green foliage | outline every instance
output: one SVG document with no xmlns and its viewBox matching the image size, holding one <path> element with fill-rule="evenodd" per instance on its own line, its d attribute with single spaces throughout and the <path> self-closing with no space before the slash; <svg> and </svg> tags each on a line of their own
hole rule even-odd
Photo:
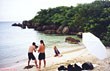
<svg viewBox="0 0 110 71">
<path fill-rule="evenodd" d="M 40 9 L 42 10 L 37 13 L 37 14 L 31 21 L 37 25 L 52 25 L 52 24 L 60 26 L 61 25 L 68 26 L 72 29 L 71 30 L 79 32 L 83 31 L 84 32 L 91 32 L 95 34 L 97 36 L 103 40 L 107 40 L 107 42 L 110 42 L 109 38 L 108 40 L 105 38 L 108 38 L 108 36 L 110 33 L 110 32 L 107 31 L 110 31 L 108 28 L 107 28 L 110 23 L 110 1 L 108 0 L 97 0 L 93 2 L 88 4 L 79 4 L 75 7 L 71 6 L 71 7 L 62 6 L 54 8 L 44 9 Z"/>
<path fill-rule="evenodd" d="M 110 24 L 107 28 L 107 33 L 106 31 L 105 35 L 103 39 L 103 43 L 107 46 L 110 46 Z"/>
</svg>

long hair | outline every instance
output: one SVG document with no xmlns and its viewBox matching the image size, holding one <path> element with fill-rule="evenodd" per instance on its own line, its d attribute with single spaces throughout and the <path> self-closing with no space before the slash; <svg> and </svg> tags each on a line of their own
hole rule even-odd
<svg viewBox="0 0 110 71">
<path fill-rule="evenodd" d="M 43 41 L 44 40 L 40 40 L 40 43 L 44 45 L 45 47 L 45 45 Z"/>
</svg>

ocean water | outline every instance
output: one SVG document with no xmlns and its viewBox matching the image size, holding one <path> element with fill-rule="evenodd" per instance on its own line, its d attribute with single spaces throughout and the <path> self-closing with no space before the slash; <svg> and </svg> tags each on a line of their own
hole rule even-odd
<svg viewBox="0 0 110 71">
<path fill-rule="evenodd" d="M 13 66 L 13 65 L 21 62 L 28 59 L 27 55 L 29 46 L 33 43 L 31 42 L 36 42 L 37 45 L 39 45 L 39 42 L 41 39 L 45 41 L 44 42 L 46 46 L 46 57 L 54 56 L 53 45 L 54 47 L 56 45 L 59 49 L 61 52 L 68 50 L 66 49 L 69 49 L 71 50 L 71 46 L 72 47 L 76 46 L 73 44 L 69 44 L 65 42 L 65 38 L 70 35 L 63 36 L 49 35 L 48 35 L 41 33 L 37 32 L 39 31 L 35 31 L 32 29 L 21 29 L 20 27 L 16 27 L 10 26 L 15 22 L 0 22 L 0 68 Z M 34 53 L 37 58 L 38 53 Z"/>
</svg>

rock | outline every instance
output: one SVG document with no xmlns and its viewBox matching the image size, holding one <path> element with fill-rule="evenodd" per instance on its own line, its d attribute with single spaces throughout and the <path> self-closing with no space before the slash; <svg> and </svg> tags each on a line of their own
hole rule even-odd
<svg viewBox="0 0 110 71">
<path fill-rule="evenodd" d="M 40 27 L 34 28 L 34 29 L 39 31 L 43 31 L 42 28 L 42 26 L 38 26 Z"/>
<path fill-rule="evenodd" d="M 50 25 L 50 29 L 54 30 L 58 29 L 58 26 L 54 25 Z"/>
<path fill-rule="evenodd" d="M 55 34 L 57 32 L 54 30 L 45 30 L 44 33 L 47 34 Z"/>
<path fill-rule="evenodd" d="M 13 26 L 17 26 L 22 27 L 22 24 L 18 23 L 19 24 L 15 23 L 11 25 Z"/>
<path fill-rule="evenodd" d="M 56 33 L 57 26 L 53 25 L 44 25 L 40 26 L 36 25 L 37 26 L 33 29 L 40 31 L 42 31 L 47 34 L 50 33 Z"/>
<path fill-rule="evenodd" d="M 48 26 L 44 25 L 42 26 L 42 30 L 48 30 Z"/>
<path fill-rule="evenodd" d="M 24 26 L 27 26 L 28 22 L 28 20 L 27 22 L 26 20 L 22 22 L 23 27 Z"/>
<path fill-rule="evenodd" d="M 69 32 L 69 27 L 67 26 L 63 28 L 62 33 L 64 34 L 68 34 Z"/>
<path fill-rule="evenodd" d="M 23 29 L 27 27 L 22 25 L 23 24 L 17 23 L 19 24 L 15 23 L 11 25 L 13 26 L 17 26 L 23 28 Z"/>
<path fill-rule="evenodd" d="M 15 24 L 12 24 L 12 26 L 17 26 L 17 23 L 13 23 Z"/>
<path fill-rule="evenodd" d="M 82 33 L 84 32 L 78 32 L 76 35 L 80 38 L 82 38 Z"/>
<path fill-rule="evenodd" d="M 57 34 L 61 34 L 64 27 L 64 26 L 61 25 L 56 31 Z"/>
<path fill-rule="evenodd" d="M 23 27 L 26 27 L 27 25 L 27 28 L 31 28 L 35 29 L 38 24 L 34 23 L 30 20 L 31 21 L 24 20 L 22 23 Z"/>
<path fill-rule="evenodd" d="M 71 37 L 66 37 L 65 42 L 73 43 L 74 44 L 78 44 L 80 41 Z"/>
</svg>

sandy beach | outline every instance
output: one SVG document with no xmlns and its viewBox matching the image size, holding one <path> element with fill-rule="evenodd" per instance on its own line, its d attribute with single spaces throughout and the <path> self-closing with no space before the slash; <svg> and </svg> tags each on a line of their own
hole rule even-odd
<svg viewBox="0 0 110 71">
<path fill-rule="evenodd" d="M 39 71 L 52 71 L 57 71 L 57 69 L 60 65 L 64 65 L 66 68 L 68 64 L 75 64 L 75 63 L 79 64 L 83 64 L 85 62 L 91 62 L 94 66 L 95 68 L 91 71 L 110 71 L 110 48 L 107 48 L 107 58 L 103 60 L 101 60 L 92 55 L 82 44 L 78 46 L 76 47 L 78 48 L 73 48 L 73 50 L 68 50 L 64 52 L 60 53 L 64 56 L 60 57 L 53 57 L 55 56 L 46 58 L 46 62 L 47 64 L 45 68 L 41 67 L 41 70 Z M 21 64 L 20 63 L 11 67 L 7 68 L 4 68 L 0 70 L 1 71 L 11 71 L 9 70 L 14 71 L 38 71 L 40 70 L 38 69 L 36 69 L 34 62 L 31 62 L 31 65 L 33 65 L 33 67 L 29 69 L 25 69 L 23 68 L 27 65 L 27 61 L 23 61 L 25 62 Z M 43 64 L 42 65 L 43 67 Z M 5 70 L 6 69 L 8 70 Z"/>
</svg>

